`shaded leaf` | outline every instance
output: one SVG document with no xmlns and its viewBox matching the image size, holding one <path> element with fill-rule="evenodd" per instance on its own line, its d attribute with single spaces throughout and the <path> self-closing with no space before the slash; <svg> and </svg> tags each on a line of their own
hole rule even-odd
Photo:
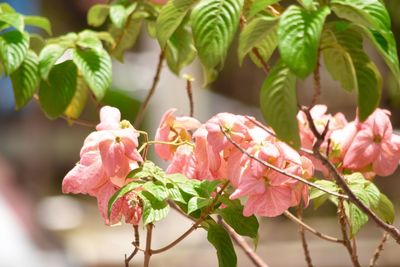
<svg viewBox="0 0 400 267">
<path fill-rule="evenodd" d="M 97 100 L 101 100 L 104 96 L 106 91 L 109 87 L 111 85 L 112 73 L 111 59 L 107 52 L 102 49 L 101 50 L 87 49 L 84 50 L 74 49 L 72 53 L 72 57 L 79 70 L 87 83 L 94 94 Z"/>
<path fill-rule="evenodd" d="M 44 47 L 39 56 L 39 69 L 41 77 L 46 80 L 47 79 L 50 72 L 57 60 L 63 55 L 67 48 L 63 46 L 56 44 L 51 44 Z"/>
<path fill-rule="evenodd" d="M 23 31 L 23 33 L 15 30 L 10 31 L 0 34 L 0 58 L 3 64 L 6 74 L 10 75 L 21 65 L 25 58 L 29 45 L 29 35 Z"/>
<path fill-rule="evenodd" d="M 73 123 L 73 120 L 79 118 L 86 105 L 89 93 L 89 89 L 86 83 L 82 77 L 78 77 L 77 80 L 77 87 L 74 95 L 70 103 L 64 112 L 64 115 L 68 118 L 72 120 L 71 123 Z"/>
<path fill-rule="evenodd" d="M 210 225 L 207 236 L 208 241 L 214 246 L 217 252 L 219 267 L 237 267 L 237 257 L 231 240 L 229 235 L 226 231 L 221 225 L 215 223 Z"/>
<path fill-rule="evenodd" d="M 16 108 L 19 109 L 26 105 L 32 98 L 40 82 L 38 68 L 38 58 L 34 52 L 28 51 L 24 61 L 16 71 L 12 73 L 10 77 L 12 82 L 14 93 Z"/>
<path fill-rule="evenodd" d="M 66 61 L 53 67 L 48 77 L 48 80 L 42 80 L 40 86 L 39 94 L 40 104 L 45 113 L 50 119 L 54 119 L 61 115 L 66 109 L 69 105 L 73 97 L 74 97 L 77 85 L 77 69 L 75 65 L 72 61 Z"/>
<path fill-rule="evenodd" d="M 319 41 L 325 20 L 326 16 L 330 13 L 330 9 L 326 6 L 316 11 L 310 11 L 302 9 L 300 7 L 292 5 L 283 13 L 280 19 L 278 32 L 279 40 L 279 48 L 282 59 L 291 70 L 299 77 L 304 78 L 310 74 L 316 68 Z"/>
<path fill-rule="evenodd" d="M 261 110 L 265 119 L 277 134 L 278 138 L 296 148 L 300 147 L 300 141 L 297 117 L 297 107 L 296 90 L 295 86 L 296 82 L 296 77 L 283 62 L 279 62 L 273 68 L 262 86 L 260 97 L 260 102 Z"/>
</svg>

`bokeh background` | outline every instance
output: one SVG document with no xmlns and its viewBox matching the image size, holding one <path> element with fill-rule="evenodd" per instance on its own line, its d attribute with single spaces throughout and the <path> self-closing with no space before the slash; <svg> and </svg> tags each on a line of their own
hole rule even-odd
<svg viewBox="0 0 400 267">
<path fill-rule="evenodd" d="M 132 251 L 133 232 L 129 224 L 112 227 L 105 226 L 96 206 L 95 199 L 85 196 L 61 195 L 61 180 L 79 159 L 79 150 L 85 137 L 92 129 L 76 125 L 70 126 L 63 120 L 48 121 L 34 101 L 20 111 L 15 111 L 10 81 L 2 76 L 0 85 L 0 267 L 45 267 L 49 266 L 56 267 L 104 267 L 123 266 L 124 254 Z M 211 88 L 203 88 L 201 79 L 202 73 L 197 61 L 182 72 L 195 76 L 194 88 L 195 116 L 204 122 L 216 113 L 224 111 L 240 114 L 250 114 L 262 120 L 258 107 L 258 96 L 265 74 L 247 59 L 240 68 L 233 45 L 224 70 Z M 159 49 L 157 42 L 148 38 L 144 31 L 134 49 L 127 53 L 124 65 L 115 61 L 113 68 L 113 86 L 103 103 L 121 108 L 124 118 L 132 121 L 152 81 L 158 59 Z M 305 266 L 302 250 L 298 235 L 298 227 L 282 217 L 271 219 L 261 219 L 260 238 L 257 252 L 271 266 Z M 11 0 L 2 2 L 9 2 L 16 10 L 25 14 L 39 14 L 48 17 L 52 23 L 55 36 L 71 31 L 79 31 L 86 27 L 86 10 L 97 0 Z M 206 235 L 202 230 L 198 230 L 179 245 L 165 253 L 152 257 L 152 266 L 190 266 L 194 267 L 217 266 L 216 254 L 206 240 Z M 172 74 L 165 67 L 161 76 L 161 81 L 147 113 L 144 128 L 154 135 L 159 120 L 164 111 L 177 106 L 179 114 L 188 114 L 189 105 L 185 90 L 185 80 Z M 355 96 L 344 91 L 322 71 L 323 90 L 319 102 L 328 105 L 330 112 L 344 111 L 350 121 L 355 115 Z M 328 243 L 307 235 L 315 266 L 350 266 L 350 261 L 344 247 Z M 368 50 L 383 74 L 385 85 L 382 106 L 391 111 L 394 128 L 400 129 L 400 97 L 394 93 L 389 72 L 375 52 L 366 44 Z M 170 217 L 156 225 L 154 246 L 159 247 L 170 242 L 189 227 L 191 222 L 171 211 Z M 338 224 L 335 218 L 335 209 L 328 204 L 315 213 L 311 206 L 306 210 L 305 220 L 322 231 L 339 236 Z M 361 232 L 357 241 L 361 264 L 366 266 L 382 233 L 369 223 Z M 378 178 L 377 183 L 380 189 L 392 199 L 396 208 L 400 211 L 400 170 L 390 177 Z M 380 261 L 380 266 L 400 267 L 400 249 L 391 239 L 386 245 Z M 393 28 L 398 44 L 400 44 L 400 4 L 398 0 L 386 0 L 392 18 Z M 312 81 L 306 80 L 299 83 L 299 102 L 306 104 L 310 102 Z M 82 117 L 93 122 L 99 121 L 95 103 L 90 102 Z M 253 266 L 238 248 L 239 266 Z M 130 266 L 141 266 L 141 256 L 137 256 Z"/>
</svg>

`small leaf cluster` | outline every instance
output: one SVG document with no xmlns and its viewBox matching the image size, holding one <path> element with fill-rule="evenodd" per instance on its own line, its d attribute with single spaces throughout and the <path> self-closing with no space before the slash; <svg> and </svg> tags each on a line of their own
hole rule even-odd
<svg viewBox="0 0 400 267">
<path fill-rule="evenodd" d="M 366 180 L 361 173 L 354 173 L 350 175 L 345 175 L 346 182 L 354 193 L 361 201 L 384 221 L 391 224 L 394 222 L 395 214 L 394 206 L 387 196 L 381 192 L 373 182 Z M 350 237 L 354 237 L 358 232 L 368 221 L 368 216 L 358 208 L 355 204 L 345 201 L 344 204 L 345 213 L 348 219 L 350 227 Z M 312 199 L 315 209 L 317 209 L 328 200 L 337 206 L 339 201 L 336 197 L 314 188 L 311 188 L 310 195 L 310 199 Z M 332 192 L 341 192 L 338 186 L 334 181 L 324 180 L 316 180 L 314 183 Z"/>
<path fill-rule="evenodd" d="M 181 174 L 167 174 L 160 168 L 150 161 L 146 161 L 143 165 L 131 172 L 126 178 L 132 180 L 124 186 L 111 197 L 108 208 L 108 213 L 110 214 L 114 204 L 121 198 L 130 192 L 134 190 L 142 201 L 143 211 L 142 219 L 143 225 L 152 224 L 165 218 L 168 214 L 170 210 L 169 203 L 173 202 L 188 216 L 199 223 L 199 227 L 204 228 L 207 232 L 207 238 L 217 251 L 219 266 L 236 266 L 237 262 L 236 255 L 230 237 L 225 228 L 216 222 L 212 215 L 219 215 L 240 235 L 249 237 L 256 241 L 258 237 L 258 221 L 255 216 L 243 217 L 243 207 L 238 200 L 232 201 L 225 193 L 217 191 L 223 186 L 221 181 L 198 180 L 190 179 Z"/>
</svg>

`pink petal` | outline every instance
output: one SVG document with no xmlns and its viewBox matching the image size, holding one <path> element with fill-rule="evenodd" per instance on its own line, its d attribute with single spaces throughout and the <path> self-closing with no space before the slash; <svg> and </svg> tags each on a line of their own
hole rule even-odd
<svg viewBox="0 0 400 267">
<path fill-rule="evenodd" d="M 392 175 L 397 168 L 399 164 L 400 155 L 400 151 L 396 150 L 392 143 L 384 142 L 381 145 L 381 150 L 378 156 L 374 162 L 373 163 L 373 170 L 377 175 L 384 176 Z"/>
<path fill-rule="evenodd" d="M 116 108 L 108 106 L 105 106 L 101 108 L 100 113 L 100 120 L 101 122 L 96 126 L 96 130 L 112 130 L 119 129 L 120 127 L 120 123 L 121 115 L 120 111 Z"/>
<path fill-rule="evenodd" d="M 359 132 L 354 139 L 347 152 L 344 158 L 343 165 L 346 168 L 354 170 L 358 170 L 363 168 L 370 164 L 375 160 L 378 155 L 379 151 L 379 145 L 374 142 L 372 132 L 366 129 Z"/>
<path fill-rule="evenodd" d="M 108 204 L 110 199 L 115 193 L 118 190 L 113 184 L 109 183 L 105 183 L 100 189 L 97 193 L 96 196 L 98 204 L 98 208 L 104 220 L 105 224 L 110 225 L 117 223 L 121 220 L 121 214 L 122 202 L 123 198 L 119 199 L 113 206 L 111 211 L 110 218 L 108 218 Z"/>
<path fill-rule="evenodd" d="M 76 194 L 80 193 L 92 195 L 95 195 L 99 187 L 107 181 L 107 178 L 103 169 L 101 160 L 100 155 L 98 152 L 91 151 L 83 155 L 80 162 L 69 172 L 67 174 L 63 180 L 62 187 L 63 193 L 72 193 Z"/>
</svg>

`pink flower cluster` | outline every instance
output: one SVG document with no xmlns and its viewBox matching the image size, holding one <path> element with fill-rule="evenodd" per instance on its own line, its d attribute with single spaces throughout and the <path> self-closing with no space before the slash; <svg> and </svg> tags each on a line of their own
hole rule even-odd
<svg viewBox="0 0 400 267">
<path fill-rule="evenodd" d="M 190 117 L 177 117 L 172 114 L 177 110 L 171 109 L 164 114 L 156 135 L 156 140 L 160 143 L 154 148 L 159 157 L 170 162 L 166 173 L 181 173 L 192 179 L 224 180 L 228 178 L 235 190 L 231 195 L 232 200 L 241 197 L 247 197 L 247 201 L 244 206 L 244 215 L 249 216 L 253 214 L 263 216 L 271 217 L 280 215 L 291 206 L 297 206 L 302 200 L 307 206 L 309 198 L 308 189 L 306 185 L 273 170 L 246 155 L 247 153 L 284 171 L 308 179 L 313 175 L 313 165 L 309 159 L 300 155 L 285 143 L 279 141 L 272 135 L 254 124 L 254 119 L 228 113 L 219 113 L 203 124 Z M 239 150 L 234 143 L 244 149 L 246 154 Z"/>
<path fill-rule="evenodd" d="M 378 109 L 363 122 L 361 122 L 357 119 L 348 123 L 343 114 L 339 113 L 333 116 L 326 113 L 327 107 L 322 105 L 316 105 L 311 111 L 311 115 L 319 131 L 322 132 L 329 121 L 329 128 L 324 142 L 321 147 L 321 151 L 326 154 L 330 160 L 338 166 L 339 170 L 346 172 L 362 172 L 366 178 L 371 178 L 376 175 L 383 176 L 391 175 L 396 169 L 399 163 L 400 157 L 400 136 L 393 133 L 392 127 L 389 116 L 390 112 L 386 110 Z M 315 139 L 310 129 L 304 113 L 299 111 L 298 118 L 301 137 L 303 147 L 311 149 Z M 326 171 L 316 160 L 312 159 L 315 164 L 316 169 L 328 175 Z"/>
<path fill-rule="evenodd" d="M 84 144 L 80 152 L 80 160 L 72 170 L 65 176 L 62 186 L 63 193 L 86 194 L 96 197 L 98 202 L 98 207 L 103 217 L 106 224 L 116 224 L 124 215 L 126 223 L 138 224 L 141 218 L 142 210 L 138 196 L 133 191 L 117 201 L 113 207 L 109 219 L 107 213 L 109 200 L 115 192 L 129 181 L 125 178 L 131 170 L 138 167 L 138 163 L 143 161 L 141 156 L 137 150 L 139 133 L 126 121 L 120 121 L 121 114 L 118 109 L 106 106 L 101 109 L 100 116 L 101 121 L 96 127 L 96 131 L 93 132 L 85 139 Z"/>
</svg>

